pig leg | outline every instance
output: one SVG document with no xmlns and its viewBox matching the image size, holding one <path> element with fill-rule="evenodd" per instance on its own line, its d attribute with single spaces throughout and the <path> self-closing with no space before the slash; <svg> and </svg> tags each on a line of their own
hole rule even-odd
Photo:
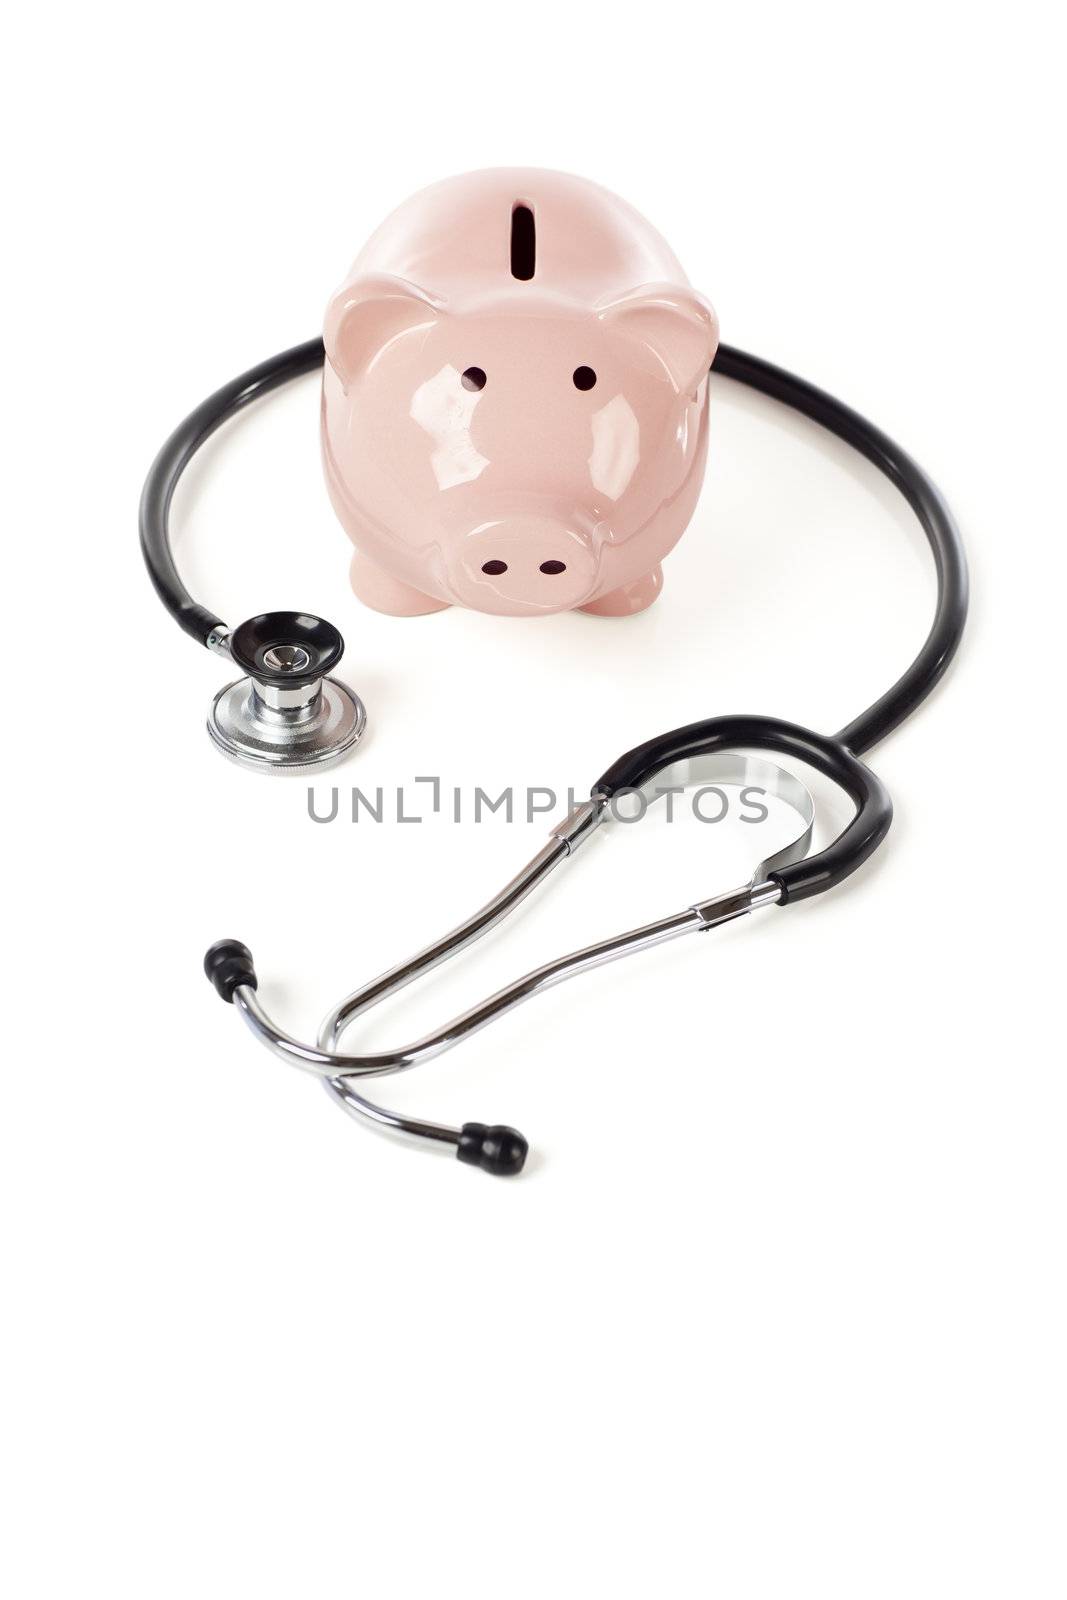
<svg viewBox="0 0 1067 1600">
<path fill-rule="evenodd" d="M 636 614 L 651 605 L 658 595 L 662 587 L 662 568 L 657 564 L 655 568 L 640 579 L 606 594 L 579 609 L 592 615 L 616 617 Z"/>
<path fill-rule="evenodd" d="M 394 616 L 414 616 L 428 614 L 449 608 L 447 602 L 437 600 L 391 576 L 357 551 L 353 558 L 350 569 L 350 580 L 357 598 L 371 609 Z"/>
</svg>

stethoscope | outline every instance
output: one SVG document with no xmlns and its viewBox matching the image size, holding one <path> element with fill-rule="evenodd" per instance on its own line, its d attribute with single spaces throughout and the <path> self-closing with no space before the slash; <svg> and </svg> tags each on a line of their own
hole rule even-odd
<svg viewBox="0 0 1067 1600">
<path fill-rule="evenodd" d="M 958 646 L 967 612 L 967 569 L 958 529 L 939 491 L 926 474 L 889 438 L 853 410 L 801 379 L 742 351 L 720 346 L 711 370 L 792 407 L 846 442 L 882 471 L 905 497 L 927 535 L 938 576 L 937 610 L 929 635 L 909 668 L 878 700 L 833 736 L 763 715 L 715 717 L 666 732 L 627 751 L 593 784 L 589 797 L 552 830 L 548 842 L 502 890 L 464 922 L 406 961 L 348 995 L 327 1015 L 312 1046 L 282 1031 L 261 1005 L 251 952 L 239 940 L 221 939 L 204 956 L 205 971 L 221 997 L 237 1007 L 256 1036 L 280 1058 L 319 1077 L 346 1112 L 387 1132 L 454 1151 L 459 1160 L 502 1176 L 520 1172 L 529 1146 L 512 1127 L 469 1122 L 457 1127 L 399 1114 L 356 1092 L 356 1080 L 395 1073 L 437 1056 L 532 996 L 594 967 L 692 932 L 703 932 L 770 905 L 788 906 L 833 888 L 857 869 L 884 839 L 892 819 L 892 802 L 881 780 L 858 758 L 913 713 L 941 678 Z M 339 1050 L 348 1028 L 374 1006 L 476 941 L 498 924 L 611 817 L 621 798 L 633 793 L 644 804 L 691 783 L 757 785 L 795 811 L 798 829 L 789 844 L 758 864 L 748 884 L 560 957 L 525 974 L 435 1031 L 399 1049 L 360 1055 Z M 222 752 L 258 770 L 314 769 L 345 756 L 364 731 L 367 715 L 360 699 L 329 673 L 344 652 L 341 634 L 325 620 L 300 612 L 263 613 L 231 629 L 189 594 L 178 573 L 169 541 L 169 507 L 180 476 L 211 433 L 257 399 L 323 364 L 324 344 L 317 338 L 262 363 L 211 395 L 173 432 L 152 466 L 141 497 L 141 546 L 156 592 L 179 625 L 207 648 L 234 661 L 244 675 L 214 697 L 208 730 Z M 815 813 L 812 797 L 800 779 L 752 751 L 791 757 L 825 775 L 850 797 L 856 813 L 830 845 L 809 856 Z"/>
</svg>

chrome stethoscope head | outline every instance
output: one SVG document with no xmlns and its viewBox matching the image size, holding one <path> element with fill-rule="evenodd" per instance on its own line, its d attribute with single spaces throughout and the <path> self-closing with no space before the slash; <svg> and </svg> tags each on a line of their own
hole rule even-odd
<svg viewBox="0 0 1067 1600">
<path fill-rule="evenodd" d="M 223 688 L 214 698 L 207 720 L 208 731 L 217 748 L 244 766 L 268 772 L 320 766 L 341 759 L 359 740 L 367 723 L 364 703 L 338 680 L 327 675 L 343 654 L 344 642 L 338 630 L 323 619 L 302 612 L 278 611 L 256 615 L 229 632 L 222 627 L 212 630 L 207 639 L 208 648 L 233 660 L 246 675 Z"/>
</svg>

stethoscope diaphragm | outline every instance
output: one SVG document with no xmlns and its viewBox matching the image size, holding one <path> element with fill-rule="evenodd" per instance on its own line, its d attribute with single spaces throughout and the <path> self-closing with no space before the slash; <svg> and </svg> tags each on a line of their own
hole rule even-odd
<svg viewBox="0 0 1067 1600">
<path fill-rule="evenodd" d="M 280 611 L 256 615 L 228 634 L 219 629 L 213 637 L 212 648 L 244 669 L 247 675 L 225 686 L 214 698 L 208 717 L 208 732 L 219 750 L 244 766 L 266 771 L 287 771 L 322 767 L 344 757 L 362 737 L 367 719 L 364 704 L 345 684 L 327 674 L 343 655 L 344 641 L 334 625 L 308 613 Z"/>
</svg>

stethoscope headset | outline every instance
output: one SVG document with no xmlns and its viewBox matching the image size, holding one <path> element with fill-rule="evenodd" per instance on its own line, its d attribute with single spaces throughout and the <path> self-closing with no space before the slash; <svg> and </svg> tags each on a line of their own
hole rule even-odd
<svg viewBox="0 0 1067 1600">
<path fill-rule="evenodd" d="M 860 757 L 907 718 L 930 693 L 958 649 L 969 597 L 966 564 L 957 525 L 935 484 L 892 440 L 850 408 L 803 380 L 743 351 L 720 345 L 711 369 L 797 410 L 857 450 L 892 482 L 911 506 L 928 539 L 937 574 L 937 609 L 928 637 L 907 671 L 875 702 L 833 736 L 764 716 L 719 716 L 668 731 L 625 752 L 592 786 L 590 797 L 551 832 L 549 840 L 516 877 L 471 917 L 410 959 L 348 995 L 325 1018 L 314 1046 L 295 1039 L 275 1024 L 260 1003 L 251 952 L 239 940 L 221 939 L 204 956 L 205 971 L 220 996 L 238 1008 L 253 1031 L 277 1056 L 320 1077 L 340 1105 L 354 1117 L 410 1139 L 454 1150 L 459 1160 L 502 1176 L 522 1170 L 528 1143 L 514 1128 L 471 1122 L 455 1127 L 398 1114 L 357 1093 L 356 1080 L 395 1073 L 443 1052 L 519 1003 L 581 971 L 687 933 L 705 931 L 766 906 L 790 906 L 831 889 L 852 874 L 878 847 L 891 825 L 892 805 L 886 788 Z M 558 958 L 524 975 L 427 1036 L 396 1050 L 359 1055 L 339 1051 L 346 1029 L 373 1006 L 468 946 L 502 921 L 553 869 L 572 856 L 629 790 L 650 801 L 668 789 L 693 783 L 757 784 L 795 810 L 800 827 L 790 844 L 759 864 L 747 885 Z M 234 662 L 244 675 L 216 695 L 207 724 L 216 745 L 236 760 L 258 769 L 313 769 L 347 754 L 363 732 L 367 716 L 360 700 L 329 674 L 344 652 L 340 632 L 320 618 L 297 612 L 262 613 L 233 629 L 193 599 L 179 576 L 169 540 L 169 509 L 179 478 L 199 448 L 220 426 L 270 391 L 323 365 L 324 343 L 316 338 L 256 366 L 210 396 L 171 434 L 148 474 L 139 511 L 142 550 L 157 594 L 178 624 L 202 645 Z M 851 821 L 828 846 L 809 856 L 815 805 L 801 780 L 751 751 L 790 757 L 816 770 L 844 790 L 856 808 Z"/>
</svg>

